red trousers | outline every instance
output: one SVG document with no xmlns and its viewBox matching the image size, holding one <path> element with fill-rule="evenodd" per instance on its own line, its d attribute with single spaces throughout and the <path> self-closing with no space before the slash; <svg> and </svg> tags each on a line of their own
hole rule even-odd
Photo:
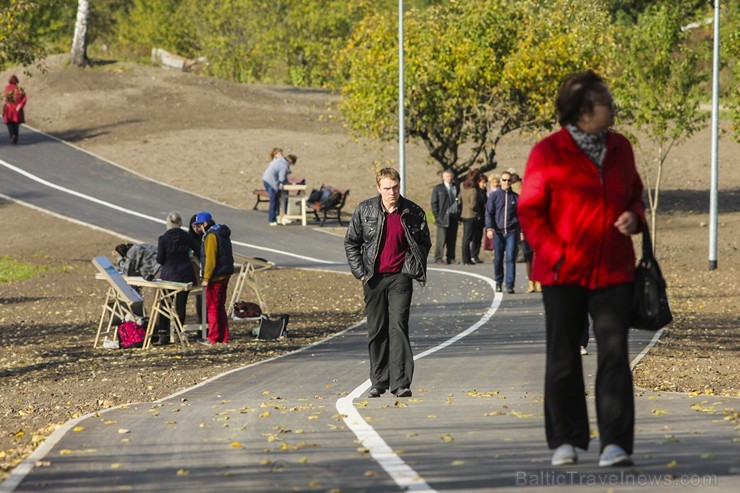
<svg viewBox="0 0 740 493">
<path fill-rule="evenodd" d="M 209 282 L 205 293 L 206 301 L 207 317 L 209 328 L 207 338 L 213 343 L 224 343 L 228 342 L 229 335 L 228 320 L 225 308 L 228 284 L 230 278 L 226 278 Z"/>
</svg>

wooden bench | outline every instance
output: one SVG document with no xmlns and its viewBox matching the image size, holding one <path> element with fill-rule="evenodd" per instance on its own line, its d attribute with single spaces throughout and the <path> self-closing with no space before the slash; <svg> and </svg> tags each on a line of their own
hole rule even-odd
<svg viewBox="0 0 740 493">
<path fill-rule="evenodd" d="M 340 194 L 340 198 L 334 205 L 324 206 L 321 201 L 311 202 L 307 204 L 307 208 L 314 213 L 316 222 L 320 221 L 320 226 L 323 226 L 328 219 L 339 221 L 340 226 L 344 225 L 341 218 L 342 210 L 345 205 L 347 197 L 349 194 L 349 189 L 343 189 L 323 184 L 320 190 L 324 191 L 337 192 Z M 323 217 L 319 217 L 319 213 L 323 213 Z"/>
<path fill-rule="evenodd" d="M 254 189 L 252 194 L 256 196 L 255 203 L 252 210 L 258 210 L 259 205 L 262 203 L 269 203 L 269 194 L 266 189 Z M 288 175 L 288 184 L 291 185 L 305 184 L 305 179 L 296 176 Z M 289 195 L 291 197 L 295 196 L 300 195 L 300 191 L 291 191 Z"/>
</svg>

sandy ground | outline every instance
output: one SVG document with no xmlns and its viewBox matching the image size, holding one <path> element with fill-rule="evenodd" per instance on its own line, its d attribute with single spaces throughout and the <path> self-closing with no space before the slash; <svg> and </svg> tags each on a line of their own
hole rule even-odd
<svg viewBox="0 0 740 493">
<path fill-rule="evenodd" d="M 244 86 L 179 72 L 114 62 L 86 69 L 66 68 L 63 56 L 48 60 L 48 71 L 29 78 L 17 71 L 29 96 L 27 111 L 28 124 L 150 177 L 246 210 L 253 205 L 252 189 L 259 188 L 269 149 L 277 145 L 300 157 L 294 173 L 306 178 L 310 189 L 325 183 L 351 189 L 348 208 L 374 193 L 373 173 L 377 165 L 395 165 L 398 151 L 396 145 L 350 139 L 335 108 L 338 99 L 325 91 L 263 86 Z M 305 344 L 362 318 L 359 286 L 348 276 L 337 275 L 333 281 L 344 295 L 337 299 L 304 289 L 299 285 L 271 309 L 276 313 L 291 313 L 292 338 L 270 346 L 249 341 L 250 326 L 235 324 L 235 343 L 217 349 L 161 347 L 150 351 L 105 352 L 91 349 L 104 289 L 89 280 L 95 272 L 88 259 L 107 252 L 119 239 L 16 205 L 0 201 L 0 209 L 24 229 L 5 228 L 0 254 L 46 267 L 41 276 L 28 281 L 0 284 L 0 413 L 0 472 L 9 470 L 59 424 L 75 416 L 126 402 L 157 399 L 225 370 Z M 666 164 L 659 217 L 658 256 L 668 282 L 675 321 L 635 371 L 636 384 L 644 388 L 740 396 L 740 252 L 740 145 L 722 140 L 720 146 L 719 270 L 708 272 L 708 204 L 710 131 L 706 129 L 672 151 Z M 422 145 L 407 145 L 406 196 L 428 208 L 431 187 L 439 181 L 438 166 L 429 163 Z M 522 169 L 537 135 L 505 136 L 498 149 L 499 167 Z M 280 300 L 268 288 L 290 273 L 278 270 L 264 274 L 267 299 Z"/>
</svg>

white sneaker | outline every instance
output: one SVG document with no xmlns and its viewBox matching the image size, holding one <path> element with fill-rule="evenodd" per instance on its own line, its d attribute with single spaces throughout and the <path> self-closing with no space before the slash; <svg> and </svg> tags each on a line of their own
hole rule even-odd
<svg viewBox="0 0 740 493">
<path fill-rule="evenodd" d="M 288 225 L 294 222 L 293 221 L 293 220 L 285 218 L 282 220 L 282 224 L 284 225 Z"/>
<path fill-rule="evenodd" d="M 576 452 L 575 447 L 569 444 L 563 444 L 557 448 L 553 454 L 551 462 L 552 466 L 557 466 L 573 464 L 577 463 L 578 458 Z"/>
<path fill-rule="evenodd" d="M 583 346 L 581 346 L 580 349 L 580 354 L 583 355 L 587 355 L 589 354 L 587 348 Z"/>
<path fill-rule="evenodd" d="M 276 222 L 271 222 L 270 221 L 269 226 L 276 226 L 279 224 Z"/>
<path fill-rule="evenodd" d="M 610 444 L 605 447 L 600 456 L 599 463 L 599 467 L 628 466 L 633 465 L 633 462 L 629 454 L 619 446 L 614 444 Z"/>
</svg>

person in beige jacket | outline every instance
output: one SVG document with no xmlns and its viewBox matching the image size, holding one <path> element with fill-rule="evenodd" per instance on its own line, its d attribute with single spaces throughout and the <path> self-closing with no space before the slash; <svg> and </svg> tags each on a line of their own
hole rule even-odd
<svg viewBox="0 0 740 493">
<path fill-rule="evenodd" d="M 476 264 L 470 252 L 475 250 L 474 245 L 475 231 L 485 211 L 485 196 L 481 203 L 481 196 L 479 189 L 480 173 L 476 170 L 469 170 L 461 190 L 461 213 L 460 217 L 463 224 L 463 231 L 461 251 L 462 257 L 462 263 L 465 265 L 472 265 Z M 479 243 L 478 250 L 481 248 Z"/>
</svg>

